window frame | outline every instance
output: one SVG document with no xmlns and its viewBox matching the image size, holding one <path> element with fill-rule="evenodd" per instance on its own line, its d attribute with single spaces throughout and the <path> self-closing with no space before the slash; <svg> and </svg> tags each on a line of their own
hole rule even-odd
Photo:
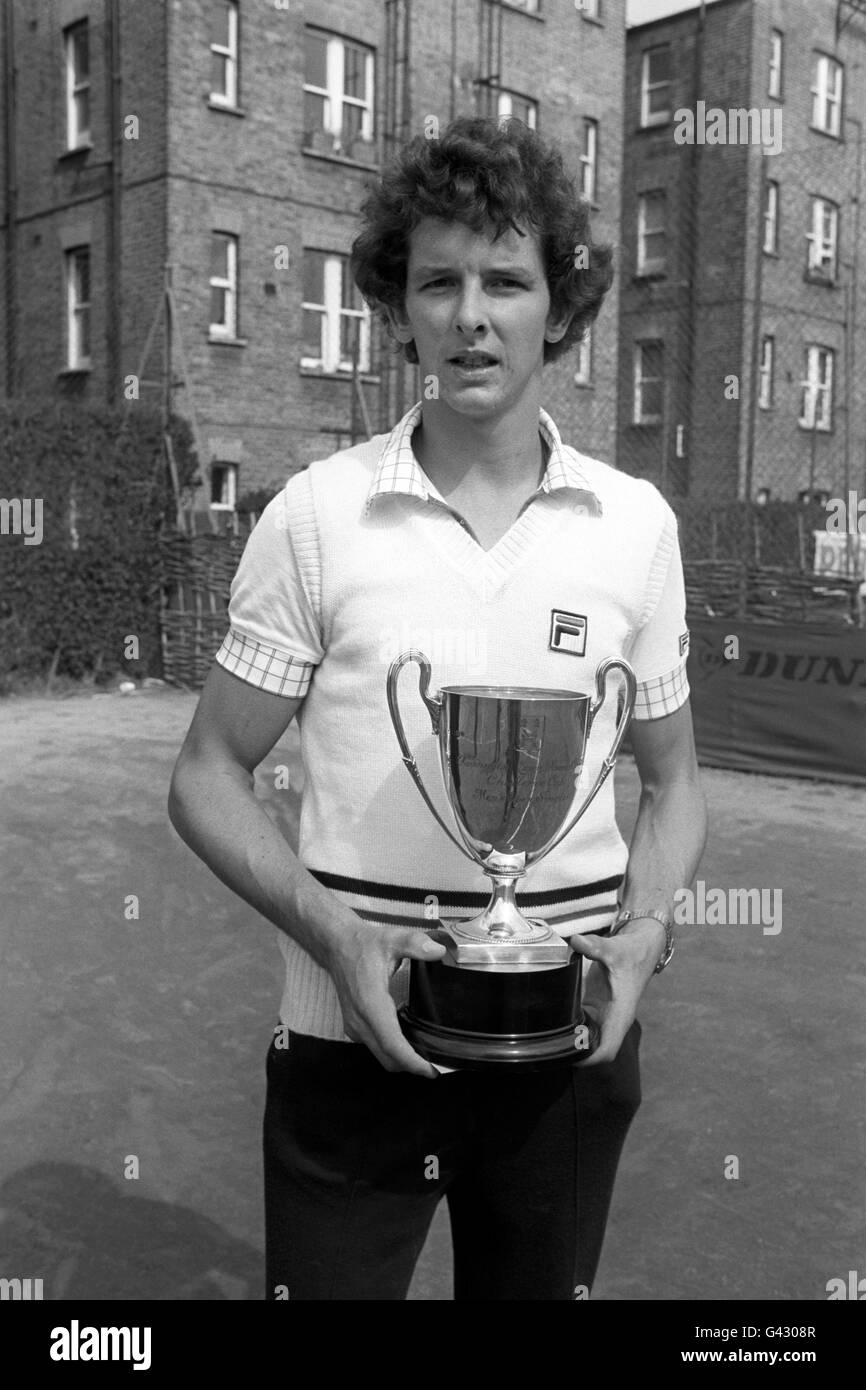
<svg viewBox="0 0 866 1390">
<path fill-rule="evenodd" d="M 835 349 L 822 344 L 813 343 L 805 345 L 806 363 L 806 374 L 801 383 L 801 407 L 798 423 L 801 428 L 818 433 L 833 433 L 833 392 L 835 373 Z M 816 370 L 813 381 L 812 366 L 813 362 L 818 365 L 823 354 L 828 369 L 826 380 L 822 383 Z M 811 411 L 806 408 L 808 392 L 811 392 Z M 823 404 L 820 413 L 816 408 L 819 401 Z M 826 416 L 826 423 L 820 423 L 820 419 Z"/>
<path fill-rule="evenodd" d="M 233 342 L 239 340 L 239 292 L 240 238 L 237 233 L 214 227 L 211 232 L 211 252 L 213 248 L 213 239 L 217 237 L 225 239 L 227 247 L 226 269 L 227 273 L 226 278 L 209 274 L 209 290 L 218 289 L 224 291 L 226 295 L 225 301 L 228 323 L 219 323 L 209 322 L 208 337 L 213 342 Z"/>
<path fill-rule="evenodd" d="M 63 30 L 64 44 L 66 106 L 66 148 L 69 152 L 92 147 L 91 102 L 91 79 L 90 72 L 91 50 L 89 18 L 85 17 L 68 26 Z M 83 33 L 86 42 L 87 64 L 87 76 L 83 79 L 76 79 L 76 36 Z M 88 118 L 86 127 L 79 129 L 76 100 L 82 92 L 86 92 Z"/>
<path fill-rule="evenodd" d="M 599 160 L 599 130 L 600 124 L 597 118 L 583 116 L 583 131 L 584 135 L 582 152 L 578 158 L 581 166 L 580 183 L 580 194 L 592 205 L 597 205 Z M 585 187 L 588 182 L 591 186 L 589 190 Z"/>
<path fill-rule="evenodd" d="M 633 360 L 633 383 L 632 424 L 636 426 L 658 426 L 663 424 L 664 410 L 665 356 L 663 338 L 637 340 L 634 345 Z M 642 395 L 647 381 L 659 383 L 661 398 L 660 403 L 661 409 L 657 414 L 647 415 L 642 412 L 643 402 Z M 657 348 L 660 354 L 660 372 L 659 376 L 645 376 L 642 370 L 644 351 L 649 348 Z"/>
<path fill-rule="evenodd" d="M 358 375 L 372 376 L 372 317 L 368 306 L 363 301 L 360 310 L 344 307 L 343 300 L 350 259 L 348 254 L 316 247 L 303 247 L 303 254 L 316 253 L 324 257 L 322 280 L 323 299 L 319 301 L 302 300 L 301 312 L 315 312 L 321 315 L 320 332 L 320 354 L 317 358 L 301 355 L 299 363 L 301 370 L 326 375 L 351 376 L 353 368 L 352 357 L 344 358 L 342 354 L 342 325 L 344 319 L 361 320 L 358 359 Z"/>
<path fill-rule="evenodd" d="M 585 389 L 593 386 L 593 364 L 594 356 L 593 329 L 591 324 L 586 330 L 582 339 L 577 345 L 577 364 L 574 375 L 574 384 Z"/>
<path fill-rule="evenodd" d="M 211 459 L 210 469 L 211 497 L 209 504 L 210 510 L 224 512 L 235 512 L 237 506 L 239 471 L 238 464 L 234 461 L 218 459 Z M 229 502 L 214 502 L 213 496 L 214 470 L 218 468 L 224 470 L 228 483 Z"/>
<path fill-rule="evenodd" d="M 324 98 L 323 123 L 304 135 L 314 138 L 319 131 L 330 137 L 334 154 L 343 155 L 347 146 L 354 145 L 354 139 L 350 142 L 345 139 L 343 109 L 346 104 L 361 110 L 361 123 L 357 138 L 367 145 L 373 145 L 375 137 L 375 70 L 376 48 L 309 23 L 304 30 L 304 36 L 315 35 L 325 39 L 325 87 L 321 88 L 307 81 L 305 72 L 302 92 Z M 364 56 L 364 85 L 365 95 L 363 99 L 348 96 L 345 92 L 345 51 L 347 45 L 361 50 Z"/>
<path fill-rule="evenodd" d="M 810 206 L 811 210 L 810 229 L 806 234 L 807 250 L 806 277 L 810 280 L 830 285 L 836 283 L 838 264 L 840 208 L 838 204 L 822 195 L 810 195 Z M 831 233 L 830 238 L 825 237 L 823 228 L 824 216 L 828 209 L 831 215 L 830 221 Z M 829 266 L 824 267 L 825 248 L 829 248 Z"/>
<path fill-rule="evenodd" d="M 757 405 L 760 410 L 771 410 L 775 404 L 775 335 L 771 334 L 762 335 L 760 355 L 758 366 L 758 392 Z"/>
<path fill-rule="evenodd" d="M 671 44 L 667 42 L 644 49 L 641 58 L 641 75 L 640 90 L 641 96 L 640 119 L 640 129 L 648 129 L 668 124 L 672 116 L 672 104 L 670 100 L 664 111 L 654 112 L 649 111 L 649 101 L 651 92 L 662 87 L 671 88 L 673 79 L 669 77 L 662 82 L 650 83 L 649 78 L 651 57 L 655 53 L 666 51 L 670 56 Z"/>
<path fill-rule="evenodd" d="M 90 243 L 82 243 L 64 250 L 64 264 L 66 319 L 66 345 L 65 358 L 67 371 L 87 371 L 92 369 L 92 263 Z M 76 268 L 82 256 L 86 256 L 89 294 L 86 299 L 76 297 Z M 85 353 L 78 351 L 85 335 L 89 350 Z M 87 326 L 83 335 L 80 327 L 82 319 Z"/>
<path fill-rule="evenodd" d="M 784 68 L 784 32 L 776 28 L 772 28 L 770 32 L 770 53 L 768 79 L 768 95 L 770 99 L 783 100 Z M 778 62 L 774 61 L 777 48 Z"/>
<path fill-rule="evenodd" d="M 763 233 L 762 248 L 763 254 L 778 256 L 779 252 L 779 227 L 780 185 L 777 180 L 767 179 L 764 185 L 765 200 L 762 215 Z M 768 229 L 772 227 L 771 245 L 768 246 Z"/>
<path fill-rule="evenodd" d="M 221 92 L 210 90 L 208 100 L 213 105 L 232 110 L 237 109 L 239 102 L 240 13 L 240 7 L 236 0 L 220 0 L 228 6 L 228 45 L 226 46 L 211 41 L 210 46 L 211 55 L 219 55 L 225 62 L 226 90 Z"/>
<path fill-rule="evenodd" d="M 527 114 L 533 118 L 524 122 L 530 130 L 537 131 L 538 127 L 539 104 L 537 100 L 512 89 L 497 87 L 495 91 L 496 99 L 496 119 L 499 124 L 515 115 L 511 108 L 514 98 L 527 104 Z M 516 119 L 523 120 L 523 116 L 515 116 Z M 504 103 L 508 106 L 508 110 L 503 110 Z"/>
<path fill-rule="evenodd" d="M 638 193 L 637 240 L 636 273 L 638 277 L 662 276 L 667 274 L 668 259 L 666 246 L 663 257 L 647 260 L 645 253 L 645 238 L 649 235 L 661 235 L 666 237 L 667 227 L 667 195 L 665 189 L 651 189 Z M 656 201 L 662 207 L 662 222 L 660 227 L 646 227 L 646 206 L 649 201 Z"/>
<path fill-rule="evenodd" d="M 812 108 L 810 120 L 810 128 L 835 139 L 842 140 L 842 111 L 844 99 L 844 64 L 832 55 L 813 49 L 815 60 L 813 83 L 810 89 L 812 96 Z M 817 119 L 816 108 L 819 103 L 823 103 L 823 115 L 835 111 L 837 120 L 824 125 Z M 838 80 L 838 95 L 831 97 L 829 89 L 829 76 L 831 69 L 835 69 Z"/>
</svg>

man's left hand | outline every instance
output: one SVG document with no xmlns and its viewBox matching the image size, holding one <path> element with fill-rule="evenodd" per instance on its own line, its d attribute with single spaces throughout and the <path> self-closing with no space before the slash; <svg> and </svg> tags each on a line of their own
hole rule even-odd
<svg viewBox="0 0 866 1390">
<path fill-rule="evenodd" d="M 601 1040 L 595 1051 L 579 1065 L 590 1066 L 614 1061 L 635 1018 L 640 998 L 664 950 L 665 934 L 662 924 L 651 917 L 628 922 L 616 936 L 576 935 L 571 938 L 571 945 L 580 954 L 592 960 L 582 1001 L 601 1026 Z"/>
</svg>

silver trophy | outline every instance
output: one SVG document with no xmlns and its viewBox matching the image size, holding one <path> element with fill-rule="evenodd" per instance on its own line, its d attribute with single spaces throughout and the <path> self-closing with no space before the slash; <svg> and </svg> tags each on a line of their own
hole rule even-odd
<svg viewBox="0 0 866 1390">
<path fill-rule="evenodd" d="M 596 669 L 596 697 L 569 691 L 518 687 L 446 686 L 433 698 L 428 693 L 432 666 L 424 653 L 412 649 L 394 658 L 387 676 L 387 703 L 405 764 L 433 816 L 458 849 L 480 867 L 491 881 L 491 899 L 480 915 L 467 921 L 437 920 L 430 933 L 446 945 L 448 955 L 438 962 L 411 961 L 409 1006 L 400 1012 L 403 1030 L 416 1049 L 431 1060 L 453 1065 L 488 1067 L 508 1063 L 536 1067 L 574 1057 L 576 1047 L 588 1054 L 598 1037 L 595 1021 L 584 1015 L 580 1004 L 581 958 L 552 928 L 524 916 L 516 901 L 516 888 L 525 873 L 571 832 L 613 768 L 634 707 L 636 680 L 630 665 L 621 658 L 605 658 Z M 397 697 L 398 674 L 409 661 L 419 664 L 419 690 L 437 737 L 443 783 L 458 834 L 454 834 L 431 802 L 406 738 Z M 605 698 L 607 675 L 617 669 L 625 678 L 625 698 L 612 743 L 591 789 L 577 811 L 572 812 L 591 728 Z"/>
</svg>

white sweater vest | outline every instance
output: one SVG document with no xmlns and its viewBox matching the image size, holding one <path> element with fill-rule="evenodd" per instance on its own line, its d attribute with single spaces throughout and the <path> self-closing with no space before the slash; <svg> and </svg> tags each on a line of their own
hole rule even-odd
<svg viewBox="0 0 866 1390">
<path fill-rule="evenodd" d="M 365 504 L 385 437 L 380 436 L 296 474 L 264 512 L 248 544 L 233 591 L 232 626 L 244 631 L 244 607 L 290 575 L 304 587 L 300 600 L 309 616 L 306 632 L 286 632 L 280 648 L 319 663 L 298 717 L 305 779 L 300 822 L 299 858 L 363 917 L 383 922 L 424 924 L 424 899 L 435 894 L 444 916 L 470 916 L 488 900 L 489 884 L 481 870 L 459 853 L 435 822 L 402 762 L 386 699 L 386 674 L 392 658 L 410 647 L 423 649 L 432 661 L 431 694 L 445 684 L 533 686 L 593 692 L 596 665 L 608 655 L 630 656 L 637 635 L 657 606 L 676 547 L 676 518 L 654 487 L 581 455 L 580 462 L 602 504 L 602 517 L 591 515 L 569 488 L 538 495 L 493 550 L 486 553 L 444 507 L 401 495 L 377 497 L 365 515 Z M 616 826 L 612 775 L 574 831 L 524 878 L 520 906 L 567 936 L 609 924 L 627 859 L 627 848 Z M 281 1017 L 293 1030 L 328 1038 L 345 1038 L 336 992 L 329 977 L 299 945 L 279 934 L 287 969 Z M 400 701 L 407 733 L 429 793 L 447 824 L 453 825 L 438 764 L 437 741 L 418 693 L 417 666 L 408 666 L 400 679 Z M 614 735 L 619 681 L 614 677 L 589 739 L 581 793 L 590 788 Z M 585 618 L 584 654 L 550 644 L 555 610 Z M 644 653 L 638 680 L 657 677 L 677 662 Z M 396 1001 L 405 999 L 408 971 L 405 963 L 391 983 Z M 295 559 L 286 566 L 287 543 Z"/>
</svg>

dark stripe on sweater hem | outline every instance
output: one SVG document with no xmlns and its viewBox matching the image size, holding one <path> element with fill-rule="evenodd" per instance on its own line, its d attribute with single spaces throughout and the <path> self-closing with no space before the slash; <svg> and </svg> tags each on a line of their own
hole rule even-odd
<svg viewBox="0 0 866 1390">
<path fill-rule="evenodd" d="M 307 866 L 309 871 L 322 885 L 335 891 L 341 891 L 372 899 L 386 899 L 400 902 L 423 903 L 428 896 L 435 896 L 441 906 L 477 906 L 480 910 L 488 903 L 490 894 L 482 892 L 461 892 L 452 890 L 420 889 L 399 885 L 382 884 L 317 870 Z M 541 906 L 558 904 L 595 896 L 618 888 L 623 883 L 623 876 L 613 876 L 593 883 L 534 893 L 517 892 L 517 901 L 526 906 Z"/>
</svg>

